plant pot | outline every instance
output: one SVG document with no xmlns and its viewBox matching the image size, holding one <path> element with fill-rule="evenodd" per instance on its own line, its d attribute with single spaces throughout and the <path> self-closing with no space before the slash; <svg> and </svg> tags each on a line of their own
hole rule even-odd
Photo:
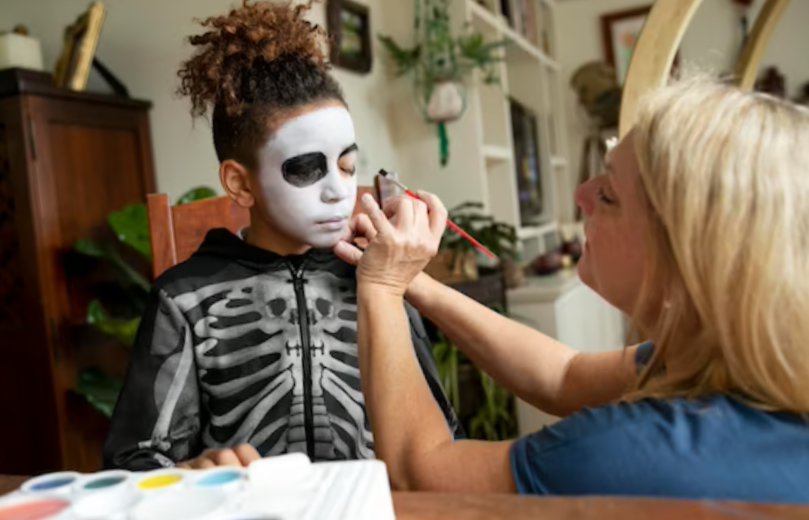
<svg viewBox="0 0 809 520">
<path fill-rule="evenodd" d="M 466 422 L 476 414 L 482 403 L 485 399 L 485 395 L 480 380 L 480 374 L 477 368 L 470 364 L 463 364 L 458 367 L 458 383 L 460 398 L 460 409 L 455 411 L 459 417 Z M 464 426 L 468 428 L 468 424 Z"/>
<path fill-rule="evenodd" d="M 474 251 L 460 252 L 455 252 L 448 249 L 440 251 L 424 270 L 426 274 L 443 283 L 450 284 L 478 279 L 478 271 L 476 261 L 476 256 Z"/>
<path fill-rule="evenodd" d="M 454 121 L 460 118 L 465 111 L 466 105 L 466 94 L 465 87 L 460 83 L 452 81 L 440 81 L 433 86 L 426 108 L 426 116 L 429 121 L 433 123 L 446 123 Z"/>
<path fill-rule="evenodd" d="M 521 264 L 512 260 L 503 260 L 502 265 L 506 287 L 509 289 L 513 289 L 522 286 L 525 281 L 525 277 L 524 266 Z"/>
</svg>

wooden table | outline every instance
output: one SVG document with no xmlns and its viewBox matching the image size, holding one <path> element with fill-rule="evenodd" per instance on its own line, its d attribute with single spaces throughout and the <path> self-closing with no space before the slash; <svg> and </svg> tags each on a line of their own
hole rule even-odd
<svg viewBox="0 0 809 520">
<path fill-rule="evenodd" d="M 679 501 L 599 497 L 589 498 L 554 498 L 487 495 L 462 495 L 427 493 L 393 493 L 393 500 L 398 520 L 645 520 L 651 518 L 658 520 L 809 520 L 809 507 L 797 506 L 772 506 L 704 501 Z M 0 475 L 0 495 L 16 490 L 25 478 Z"/>
</svg>

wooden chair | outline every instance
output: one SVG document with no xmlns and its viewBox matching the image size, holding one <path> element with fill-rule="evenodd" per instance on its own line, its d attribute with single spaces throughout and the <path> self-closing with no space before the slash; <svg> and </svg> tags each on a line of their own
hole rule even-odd
<svg viewBox="0 0 809 520">
<path fill-rule="evenodd" d="M 168 197 L 164 194 L 150 194 L 147 198 L 150 238 L 152 251 L 152 270 L 155 278 L 171 267 L 189 258 L 200 246 L 209 230 L 221 227 L 226 228 L 235 233 L 250 225 L 250 216 L 248 211 L 238 206 L 225 196 L 198 201 L 173 207 L 169 205 Z M 358 198 L 366 193 L 371 193 L 379 200 L 375 187 L 358 187 Z M 355 209 L 355 215 L 360 209 L 359 199 Z"/>
<path fill-rule="evenodd" d="M 639 100 L 649 91 L 664 85 L 668 80 L 674 59 L 686 31 L 703 0 L 657 0 L 649 15 L 636 45 L 624 85 L 620 121 L 620 137 L 625 136 L 635 124 Z M 744 89 L 749 90 L 753 87 L 760 62 L 775 27 L 791 0 L 767 0 L 758 16 L 735 68 L 735 80 L 737 85 Z"/>
</svg>

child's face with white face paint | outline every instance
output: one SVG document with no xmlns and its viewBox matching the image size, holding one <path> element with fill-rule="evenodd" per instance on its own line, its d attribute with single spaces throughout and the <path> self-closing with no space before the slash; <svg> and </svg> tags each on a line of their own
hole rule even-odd
<svg viewBox="0 0 809 520">
<path fill-rule="evenodd" d="M 347 110 L 341 106 L 328 106 L 307 113 L 283 123 L 259 152 L 259 181 L 266 213 L 273 227 L 290 238 L 317 248 L 328 248 L 337 243 L 344 234 L 354 208 L 357 189 L 355 169 L 357 151 L 353 122 Z"/>
</svg>

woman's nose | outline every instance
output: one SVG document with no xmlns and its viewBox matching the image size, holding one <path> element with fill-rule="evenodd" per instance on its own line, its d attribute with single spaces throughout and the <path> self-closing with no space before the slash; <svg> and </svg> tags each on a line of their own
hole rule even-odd
<svg viewBox="0 0 809 520">
<path fill-rule="evenodd" d="M 594 209 L 594 182 L 590 180 L 578 186 L 575 193 L 575 200 L 577 204 L 581 209 L 585 216 L 590 216 Z"/>
</svg>

